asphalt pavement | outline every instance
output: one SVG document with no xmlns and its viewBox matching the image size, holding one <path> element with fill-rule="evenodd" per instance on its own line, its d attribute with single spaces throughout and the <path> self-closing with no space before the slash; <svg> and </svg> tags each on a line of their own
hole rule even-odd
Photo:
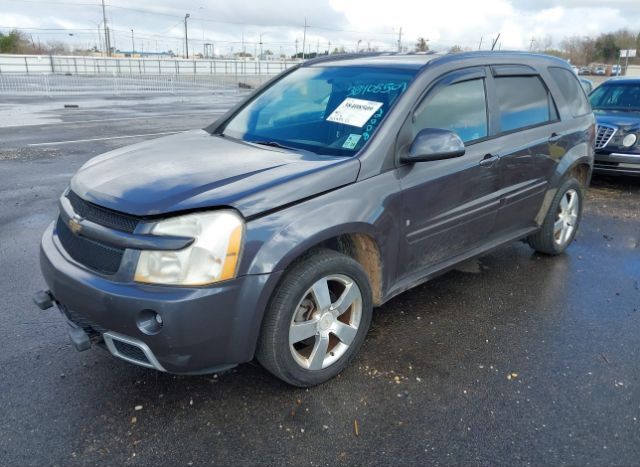
<svg viewBox="0 0 640 467">
<path fill-rule="evenodd" d="M 205 126 L 238 98 L 237 94 L 135 99 L 2 100 L 0 110 L 0 298 L 0 465 L 330 465 L 638 465 L 640 454 L 640 179 L 595 177 L 578 236 L 565 255 L 553 258 L 537 255 L 525 244 L 517 242 L 401 295 L 376 310 L 368 339 L 352 366 L 331 382 L 308 390 L 292 388 L 272 377 L 253 362 L 223 374 L 194 377 L 177 377 L 130 365 L 99 349 L 77 354 L 67 339 L 67 326 L 55 310 L 39 311 L 31 302 L 31 293 L 45 287 L 38 268 L 38 241 L 44 229 L 56 216 L 56 201 L 74 172 L 89 158 L 111 149 L 163 134 Z"/>
</svg>

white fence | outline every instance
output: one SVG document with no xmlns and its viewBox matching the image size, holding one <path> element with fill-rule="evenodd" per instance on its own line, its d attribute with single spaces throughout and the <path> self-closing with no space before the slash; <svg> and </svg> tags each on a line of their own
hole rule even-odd
<svg viewBox="0 0 640 467">
<path fill-rule="evenodd" d="M 296 64 L 291 61 L 255 61 L 214 59 L 210 60 L 192 60 L 161 58 L 118 58 L 22 55 L 0 55 L 0 96 L 51 96 L 92 95 L 117 95 L 157 93 L 176 94 L 237 91 L 258 86 L 277 74 Z"/>
<path fill-rule="evenodd" d="M 90 75 L 122 75 L 177 75 L 181 74 L 194 75 L 237 75 L 273 76 L 296 64 L 294 61 L 248 60 L 204 59 L 142 58 L 117 58 L 73 56 L 21 55 L 0 55 L 0 74 L 18 73 L 25 74 L 53 73 L 57 74 Z"/>
<path fill-rule="evenodd" d="M 0 74 L 0 96 L 47 97 L 83 96 L 109 95 L 113 96 L 128 95 L 163 94 L 225 93 L 246 92 L 246 89 L 261 84 L 262 80 L 267 79 L 266 75 L 190 75 L 83 75 L 25 74 L 13 73 L 11 74 Z"/>
</svg>

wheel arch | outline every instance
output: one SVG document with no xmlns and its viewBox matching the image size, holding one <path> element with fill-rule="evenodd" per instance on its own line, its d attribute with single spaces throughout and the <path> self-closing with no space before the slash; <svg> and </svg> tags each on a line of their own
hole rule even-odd
<svg viewBox="0 0 640 467">
<path fill-rule="evenodd" d="M 315 251 L 323 248 L 332 250 L 348 256 L 358 262 L 362 267 L 369 280 L 372 292 L 372 298 L 374 306 L 382 305 L 383 289 L 383 276 L 384 266 L 378 236 L 373 226 L 361 222 L 333 227 L 318 233 L 297 244 L 283 255 L 274 266 L 274 271 L 284 271 L 283 278 L 286 274 L 286 271 L 298 262 L 302 261 Z"/>
<path fill-rule="evenodd" d="M 537 225 L 541 225 L 547 213 L 551 203 L 558 189 L 567 178 L 571 176 L 575 177 L 582 185 L 586 189 L 590 184 L 593 168 L 594 153 L 592 148 L 586 142 L 577 145 L 565 154 L 558 163 L 555 170 L 550 179 L 547 192 L 542 205 L 536 217 L 536 221 Z"/>
</svg>

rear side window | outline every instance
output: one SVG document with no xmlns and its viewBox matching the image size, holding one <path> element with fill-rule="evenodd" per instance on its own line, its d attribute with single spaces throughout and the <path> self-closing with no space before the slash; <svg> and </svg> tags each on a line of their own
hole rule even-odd
<svg viewBox="0 0 640 467">
<path fill-rule="evenodd" d="M 506 132 L 539 125 L 557 119 L 557 114 L 548 91 L 538 76 L 515 76 L 511 77 L 495 77 L 496 90 L 500 111 L 501 132 Z"/>
<path fill-rule="evenodd" d="M 467 81 L 452 84 L 442 88 L 436 89 L 429 93 L 424 101 L 416 111 L 413 127 L 414 135 L 424 128 L 435 128 L 453 131 L 466 143 L 470 141 L 481 139 L 487 137 L 487 121 L 486 98 L 484 79 L 474 79 Z"/>
<path fill-rule="evenodd" d="M 568 104 L 570 112 L 573 117 L 577 117 L 585 115 L 591 112 L 591 108 L 583 90 L 576 76 L 570 71 L 562 68 L 554 67 L 550 67 L 549 72 L 553 80 L 560 89 L 561 92 Z"/>
</svg>

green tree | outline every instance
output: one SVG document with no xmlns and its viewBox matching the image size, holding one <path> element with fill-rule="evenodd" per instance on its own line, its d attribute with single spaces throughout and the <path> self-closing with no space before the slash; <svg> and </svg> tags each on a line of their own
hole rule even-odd
<svg viewBox="0 0 640 467">
<path fill-rule="evenodd" d="M 595 47 L 598 58 L 605 62 L 609 63 L 613 62 L 618 59 L 620 47 L 616 44 L 615 35 L 611 33 L 607 33 L 609 34 L 604 34 L 598 37 L 595 42 Z"/>
<path fill-rule="evenodd" d="M 24 35 L 24 34 L 16 30 L 12 30 L 9 34 L 4 34 L 0 33 L 0 53 L 22 53 L 29 52 L 30 44 Z"/>
</svg>

